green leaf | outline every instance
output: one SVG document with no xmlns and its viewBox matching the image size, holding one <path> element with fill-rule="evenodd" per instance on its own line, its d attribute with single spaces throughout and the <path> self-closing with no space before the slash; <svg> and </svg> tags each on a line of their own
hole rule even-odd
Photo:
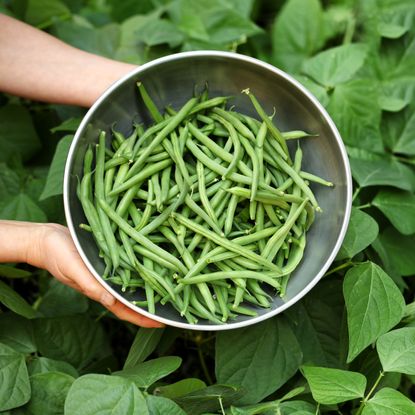
<svg viewBox="0 0 415 415">
<path fill-rule="evenodd" d="M 303 363 L 329 367 L 335 367 L 339 368 L 341 364 L 340 353 L 340 331 L 339 329 L 342 325 L 342 316 L 344 305 L 340 282 L 332 280 L 324 280 L 319 283 L 319 289 L 312 291 L 298 303 L 288 309 L 285 313 L 289 320 L 292 329 L 299 343 L 303 356 Z"/>
<path fill-rule="evenodd" d="M 415 195 L 408 192 L 388 190 L 381 190 L 372 201 L 372 204 L 378 208 L 390 221 L 399 232 L 405 235 L 409 235 L 415 233 Z"/>
<path fill-rule="evenodd" d="M 28 0 L 26 10 L 25 17 L 25 21 L 30 24 L 37 27 L 44 28 L 51 25 L 54 21 L 64 19 L 70 17 L 71 13 L 67 7 L 64 3 L 58 0 Z"/>
<path fill-rule="evenodd" d="M 348 328 L 349 332 L 349 349 L 347 362 L 351 361 L 364 349 L 397 324 L 403 316 L 405 304 L 404 298 L 391 278 L 377 265 L 371 262 L 356 265 L 347 272 L 344 280 L 343 289 L 346 304 Z"/>
<path fill-rule="evenodd" d="M 20 315 L 27 318 L 34 318 L 36 315 L 36 311 L 15 291 L 7 284 L 1 281 L 0 282 L 0 303 L 7 307 L 11 310 Z"/>
<path fill-rule="evenodd" d="M 26 319 L 12 312 L 8 312 L 0 314 L 0 342 L 12 348 L 16 351 L 25 354 L 30 354 L 36 352 L 37 348 L 35 343 L 32 320 Z"/>
<path fill-rule="evenodd" d="M 25 362 L 25 358 L 23 354 L 16 352 L 12 349 L 4 344 L 0 343 L 0 411 L 4 411 L 18 407 L 26 403 L 30 399 L 31 391 L 28 374 Z"/>
<path fill-rule="evenodd" d="M 45 293 L 39 306 L 38 310 L 44 317 L 60 317 L 84 313 L 88 308 L 88 298 L 72 288 L 65 285 L 54 279 L 50 283 L 50 287 Z"/>
<path fill-rule="evenodd" d="M 21 185 L 19 175 L 15 171 L 11 169 L 4 163 L 0 163 L 0 210 L 4 205 L 9 197 L 15 196 L 19 194 Z M 1 135 L 0 138 L 1 141 Z"/>
<path fill-rule="evenodd" d="M 400 392 L 390 388 L 382 388 L 367 402 L 363 410 L 362 415 L 407 415 L 415 413 L 415 403 L 413 402 Z"/>
<path fill-rule="evenodd" d="M 43 373 L 54 372 L 59 372 L 64 373 L 74 378 L 78 378 L 79 374 L 75 368 L 67 362 L 55 360 L 43 357 L 35 357 L 28 362 L 28 371 L 30 376 L 37 374 Z"/>
<path fill-rule="evenodd" d="M 19 105 L 10 104 L 0 107 L 0 161 L 7 161 L 13 156 L 17 154 L 21 156 L 23 160 L 29 160 L 40 148 L 40 142 L 32 122 L 32 119 L 28 111 L 24 107 Z"/>
<path fill-rule="evenodd" d="M 404 327 L 399 329 L 388 332 L 380 337 L 377 342 L 377 349 L 384 372 L 397 372 L 411 375 L 415 375 L 415 327 Z"/>
<path fill-rule="evenodd" d="M 357 254 L 369 246 L 377 237 L 379 229 L 377 222 L 368 214 L 356 208 L 352 208 L 350 221 L 342 246 L 335 260 L 342 260 L 348 258 L 352 258 Z"/>
<path fill-rule="evenodd" d="M 407 104 L 407 102 L 406 102 L 400 98 L 391 97 L 389 96 L 385 96 L 381 95 L 379 98 L 378 102 L 382 110 L 392 112 L 398 112 L 402 110 Z"/>
<path fill-rule="evenodd" d="M 303 60 L 319 50 L 323 43 L 324 37 L 323 14 L 320 1 L 316 0 L 288 0 L 278 15 L 273 25 L 271 38 L 272 44 L 272 61 L 278 67 L 289 72 L 297 72 L 300 68 Z"/>
<path fill-rule="evenodd" d="M 121 377 L 96 374 L 87 374 L 75 380 L 70 389 L 65 402 L 65 415 L 98 415 L 112 415 L 117 413 L 125 415 L 149 415 L 145 399 L 142 394 L 132 381 Z"/>
<path fill-rule="evenodd" d="M 415 187 L 415 174 L 409 167 L 395 160 L 385 158 L 369 160 L 370 159 L 359 159 L 351 157 L 350 162 L 354 179 L 356 180 L 360 187 L 379 186 L 379 185 L 396 187 L 397 188 L 408 191 L 412 191 Z"/>
<path fill-rule="evenodd" d="M 339 403 L 363 397 L 366 389 L 366 379 L 364 375 L 356 372 L 342 370 L 330 368 L 307 366 L 303 366 L 302 371 L 310 387 L 312 395 L 315 401 L 321 404 L 330 405 Z"/>
<path fill-rule="evenodd" d="M 176 26 L 166 19 L 156 19 L 149 22 L 142 27 L 141 26 L 142 33 L 141 37 L 145 44 L 149 46 L 154 46 L 166 43 L 172 48 L 176 47 L 182 43 L 184 39 L 183 35 Z"/>
<path fill-rule="evenodd" d="M 120 28 L 118 24 L 111 23 L 107 25 L 96 28 L 84 23 L 78 19 L 74 19 L 70 21 L 63 21 L 53 25 L 53 33 L 63 41 L 82 50 L 111 58 L 114 56 L 120 44 Z"/>
<path fill-rule="evenodd" d="M 389 227 L 382 232 L 379 236 L 379 241 L 387 253 L 391 265 L 401 276 L 409 276 L 415 274 L 415 257 L 413 254 L 413 247 L 415 243 L 415 236 L 406 236 L 402 235 L 393 228 Z"/>
<path fill-rule="evenodd" d="M 332 92 L 327 109 L 339 129 L 343 139 L 347 145 L 366 149 L 372 151 L 383 151 L 383 146 L 381 140 L 379 126 L 381 111 L 378 102 L 378 86 L 373 80 L 367 79 L 354 79 L 349 82 L 337 85 Z"/>
<path fill-rule="evenodd" d="M 186 415 L 186 413 L 173 401 L 167 398 L 149 395 L 146 399 L 146 402 L 148 407 L 149 415 Z"/>
<path fill-rule="evenodd" d="M 49 197 L 57 195 L 61 195 L 63 192 L 63 184 L 65 165 L 70 146 L 73 139 L 73 135 L 67 135 L 60 140 L 57 146 L 48 174 L 45 186 L 40 196 L 40 200 L 43 200 Z"/>
<path fill-rule="evenodd" d="M 146 389 L 159 380 L 165 377 L 179 368 L 183 359 L 175 356 L 166 356 L 144 362 L 120 371 L 114 372 L 114 375 L 125 377 L 134 381 L 137 387 Z"/>
<path fill-rule="evenodd" d="M 16 267 L 2 264 L 0 264 L 0 276 L 3 277 L 11 279 L 17 279 L 30 277 L 32 274 L 31 272 L 17 268 Z"/>
<path fill-rule="evenodd" d="M 76 118 L 72 117 L 68 119 L 62 122 L 62 123 L 55 127 L 50 130 L 53 133 L 63 131 L 75 133 L 79 126 L 79 125 L 82 120 L 81 118 Z"/>
<path fill-rule="evenodd" d="M 65 373 L 55 372 L 50 372 L 46 373 L 39 373 L 31 376 L 30 381 L 32 393 L 30 401 L 22 408 L 27 415 L 53 415 L 63 413 L 65 400 L 69 389 L 74 381 L 73 377 Z"/>
<path fill-rule="evenodd" d="M 195 391 L 184 396 L 174 399 L 176 403 L 178 403 L 187 414 L 198 415 L 204 414 L 207 412 L 213 412 L 218 411 L 221 407 L 220 399 L 224 408 L 227 407 L 239 399 L 243 395 L 243 391 L 234 386 L 217 384 L 215 385 L 209 386 L 203 389 Z"/>
<path fill-rule="evenodd" d="M 177 398 L 195 391 L 205 388 L 206 384 L 202 380 L 195 378 L 187 378 L 174 383 L 169 385 L 162 386 L 156 387 L 153 393 L 156 395 L 159 395 L 170 399 Z"/>
<path fill-rule="evenodd" d="M 3 219 L 23 221 L 40 222 L 47 222 L 47 217 L 43 210 L 33 201 L 31 197 L 24 193 L 20 193 L 9 200 L 3 207 L 0 211 L 0 218 Z"/>
<path fill-rule="evenodd" d="M 66 361 L 78 369 L 82 369 L 95 358 L 103 357 L 109 355 L 109 345 L 105 334 L 101 325 L 85 315 L 64 317 L 52 318 L 44 318 L 35 320 L 35 337 L 39 352 L 44 356 L 53 359 Z"/>
<path fill-rule="evenodd" d="M 388 147 L 395 153 L 403 154 L 411 156 L 415 156 L 415 142 L 413 139 L 413 131 L 415 127 L 415 110 L 414 105 L 409 105 L 404 111 L 394 114 L 388 114 L 388 116 L 383 118 L 383 137 Z M 403 102 L 401 101 L 401 107 Z"/>
<path fill-rule="evenodd" d="M 291 329 L 283 318 L 277 317 L 249 327 L 230 331 L 218 332 L 216 340 L 216 353 L 215 370 L 217 381 L 224 384 L 232 384 L 240 386 L 246 389 L 246 393 L 238 404 L 250 404 L 258 402 L 276 390 L 292 377 L 297 370 L 302 358 L 300 347 Z M 274 373 L 271 378 L 268 373 Z"/>
<path fill-rule="evenodd" d="M 287 401 L 289 402 L 284 402 L 280 404 L 281 411 L 281 415 L 314 415 L 316 411 L 316 409 L 314 405 L 308 402 L 302 401 Z"/>
<path fill-rule="evenodd" d="M 123 369 L 127 369 L 131 368 L 144 361 L 155 349 L 159 343 L 165 329 L 143 328 L 139 328 L 130 349 L 124 365 Z"/>
<path fill-rule="evenodd" d="M 378 25 L 378 31 L 381 36 L 387 38 L 391 39 L 395 39 L 399 38 L 405 34 L 408 30 L 408 28 L 407 27 L 392 23 L 380 22 Z"/>
<path fill-rule="evenodd" d="M 348 81 L 352 79 L 356 73 L 363 65 L 366 59 L 368 52 L 367 45 L 357 43 L 344 45 L 328 49 L 305 61 L 302 66 L 302 72 L 324 86 L 329 88 Z"/>
</svg>

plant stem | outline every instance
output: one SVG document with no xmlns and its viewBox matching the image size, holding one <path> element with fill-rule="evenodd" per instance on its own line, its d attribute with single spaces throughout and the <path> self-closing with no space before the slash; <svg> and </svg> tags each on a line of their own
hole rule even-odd
<svg viewBox="0 0 415 415">
<path fill-rule="evenodd" d="M 357 412 L 356 411 L 356 415 L 361 415 L 362 412 L 367 402 L 370 398 L 379 384 L 381 380 L 384 375 L 384 373 L 382 370 L 379 374 L 379 375 L 374 384 L 368 393 L 364 398 L 361 403 Z"/>
<path fill-rule="evenodd" d="M 352 198 L 352 202 L 354 202 L 354 201 L 359 194 L 361 190 L 361 188 L 359 187 L 357 187 L 354 192 Z"/>
<path fill-rule="evenodd" d="M 218 398 L 222 414 L 222 415 L 226 415 L 225 412 L 222 401 L 222 397 L 220 395 Z"/>
<path fill-rule="evenodd" d="M 325 277 L 326 277 L 341 270 L 350 266 L 354 265 L 355 264 L 351 261 L 346 261 L 348 262 L 343 263 L 336 267 L 328 271 L 324 276 Z"/>
<path fill-rule="evenodd" d="M 357 209 L 363 209 L 371 207 L 372 205 L 371 203 L 367 203 L 359 206 L 356 206 Z"/>
<path fill-rule="evenodd" d="M 197 349 L 200 362 L 204 375 L 209 385 L 213 385 L 213 381 L 211 377 L 208 369 L 206 363 L 202 350 L 200 346 L 198 346 Z"/>
<path fill-rule="evenodd" d="M 352 14 L 347 21 L 346 31 L 345 32 L 343 40 L 343 45 L 345 45 L 351 43 L 352 40 L 354 35 L 356 24 L 356 20 L 354 16 Z"/>
<path fill-rule="evenodd" d="M 320 413 L 320 403 L 318 403 L 316 409 L 315 415 L 319 415 Z"/>
</svg>

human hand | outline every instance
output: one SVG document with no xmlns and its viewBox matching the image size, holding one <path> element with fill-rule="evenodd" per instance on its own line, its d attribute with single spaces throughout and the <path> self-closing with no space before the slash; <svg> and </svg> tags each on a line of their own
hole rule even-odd
<svg viewBox="0 0 415 415">
<path fill-rule="evenodd" d="M 84 294 L 90 298 L 100 303 L 119 318 L 142 327 L 164 327 L 161 323 L 154 321 L 135 312 L 120 302 L 101 285 L 88 270 L 78 253 L 67 228 L 63 226 L 55 224 L 41 224 L 36 227 L 34 234 L 30 237 L 34 242 L 28 245 L 27 262 L 47 270 L 61 282 Z"/>
</svg>

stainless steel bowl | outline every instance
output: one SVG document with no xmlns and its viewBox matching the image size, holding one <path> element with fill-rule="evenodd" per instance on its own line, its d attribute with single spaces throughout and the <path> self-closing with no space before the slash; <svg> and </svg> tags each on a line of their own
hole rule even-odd
<svg viewBox="0 0 415 415">
<path fill-rule="evenodd" d="M 314 287 L 333 261 L 342 243 L 350 217 L 352 182 L 348 159 L 340 136 L 333 122 L 323 107 L 301 84 L 285 73 L 270 65 L 249 57 L 233 53 L 210 51 L 196 51 L 177 54 L 158 59 L 141 66 L 111 86 L 95 103 L 87 113 L 77 131 L 68 156 L 65 172 L 64 189 L 64 200 L 67 223 L 76 246 L 85 264 L 98 281 L 119 300 L 137 312 L 169 325 L 190 329 L 205 330 L 224 330 L 238 328 L 259 322 L 280 313 L 295 303 Z M 208 82 L 210 96 L 221 95 L 235 96 L 234 102 L 238 111 L 256 116 L 247 96 L 240 93 L 242 89 L 250 88 L 270 115 L 275 107 L 278 124 L 282 130 L 301 130 L 317 133 L 319 137 L 302 140 L 304 170 L 314 173 L 335 183 L 334 189 L 314 185 L 315 194 L 324 213 L 316 214 L 316 220 L 308 233 L 304 258 L 290 279 L 285 299 L 275 297 L 271 309 L 259 309 L 257 318 L 241 316 L 227 324 L 217 325 L 202 320 L 196 325 L 190 325 L 173 309 L 167 306 L 157 308 L 157 315 L 151 315 L 145 310 L 133 305 L 129 300 L 137 299 L 132 295 L 121 292 L 120 288 L 101 279 L 104 266 L 92 237 L 77 226 L 86 220 L 76 194 L 77 179 L 82 176 L 83 157 L 88 145 L 97 142 L 98 131 L 102 129 L 109 131 L 111 126 L 116 123 L 117 129 L 127 134 L 131 131 L 132 120 L 148 122 L 146 113 L 139 104 L 135 82 L 141 79 L 158 107 L 163 109 L 168 103 L 177 108 L 192 96 L 195 86 L 203 87 Z"/>
</svg>

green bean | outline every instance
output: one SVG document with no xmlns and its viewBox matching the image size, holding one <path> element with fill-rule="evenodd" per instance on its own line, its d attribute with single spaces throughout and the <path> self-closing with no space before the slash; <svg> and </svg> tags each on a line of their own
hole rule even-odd
<svg viewBox="0 0 415 415">
<path fill-rule="evenodd" d="M 156 203 L 156 207 L 157 211 L 161 212 L 163 208 L 162 201 L 161 189 L 159 180 L 159 176 L 158 172 L 151 176 L 151 180 L 155 197 Z"/>
<path fill-rule="evenodd" d="M 307 137 L 315 137 L 319 135 L 317 134 L 310 134 L 300 130 L 293 130 L 291 131 L 283 132 L 281 133 L 285 140 L 296 139 Z"/>
<path fill-rule="evenodd" d="M 136 84 L 139 90 L 141 96 L 145 105 L 149 111 L 153 119 L 157 122 L 162 122 L 163 118 L 157 108 L 150 96 L 148 95 L 147 91 L 142 83 L 140 81 L 136 83 Z"/>
<path fill-rule="evenodd" d="M 152 212 L 153 209 L 151 204 L 149 203 L 152 201 L 153 197 L 153 186 L 151 180 L 148 180 L 148 186 L 147 201 L 146 206 L 142 215 L 140 221 L 138 225 L 134 225 L 136 226 L 136 230 L 140 230 L 147 225 L 148 222 L 151 216 Z"/>
<path fill-rule="evenodd" d="M 248 250 L 242 246 L 235 243 L 204 228 L 193 221 L 175 212 L 172 216 L 184 225 L 195 232 L 198 233 L 206 238 L 211 240 L 215 243 L 231 251 L 236 252 L 245 257 L 261 264 L 267 268 L 271 269 L 279 273 L 281 270 L 273 264 L 262 257 L 258 255 L 253 252 Z"/>
<path fill-rule="evenodd" d="M 133 177 L 125 181 L 117 187 L 114 187 L 112 191 L 109 194 L 109 196 L 114 196 L 145 180 L 146 178 L 150 177 L 156 173 L 171 165 L 173 160 L 168 159 L 150 165 L 145 167 L 138 173 Z"/>
<path fill-rule="evenodd" d="M 114 210 L 102 199 L 98 198 L 98 202 L 101 207 L 105 212 L 110 219 L 117 224 L 120 229 L 121 229 L 133 239 L 140 245 L 157 255 L 165 259 L 173 265 L 178 271 L 186 273 L 188 271 L 186 267 L 176 258 L 172 255 L 163 249 L 151 242 L 150 240 L 130 226 L 125 220 L 118 216 Z"/>
<path fill-rule="evenodd" d="M 306 180 L 320 184 L 325 186 L 332 187 L 335 185 L 331 182 L 325 180 L 313 174 L 307 172 L 301 171 L 299 173 L 300 177 Z"/>
<path fill-rule="evenodd" d="M 130 169 L 127 175 L 127 179 L 131 178 L 142 168 L 142 164 L 151 153 L 154 148 L 155 147 L 163 142 L 163 141 L 186 117 L 197 102 L 197 98 L 192 98 L 184 105 L 178 113 L 168 120 L 168 122 L 162 130 L 158 132 L 154 138 L 136 160 Z"/>
<path fill-rule="evenodd" d="M 249 97 L 255 109 L 260 117 L 267 125 L 268 129 L 273 136 L 277 141 L 281 147 L 282 151 L 278 151 L 281 156 L 286 160 L 289 159 L 289 155 L 288 148 L 286 144 L 285 140 L 281 133 L 263 109 L 254 95 L 250 93 L 249 89 L 245 89 L 242 93 L 246 93 Z"/>
<path fill-rule="evenodd" d="M 226 213 L 226 216 L 224 226 L 224 233 L 225 235 L 229 235 L 232 229 L 233 219 L 234 221 L 234 216 L 237 206 L 239 200 L 239 196 L 234 194 L 232 194 Z"/>
<path fill-rule="evenodd" d="M 238 278 L 247 279 L 255 279 L 263 282 L 277 289 L 281 288 L 280 287 L 280 282 L 276 279 L 269 276 L 263 273 L 252 271 L 219 271 L 211 273 L 200 274 L 187 279 L 180 279 L 179 282 L 186 285 L 189 284 L 198 284 L 203 282 L 207 282 L 215 280 L 232 279 L 240 279 Z"/>
<path fill-rule="evenodd" d="M 230 112 L 228 112 L 220 108 L 213 108 L 212 112 L 222 117 L 227 121 L 232 124 L 239 133 L 245 137 L 253 141 L 255 141 L 255 137 L 251 130 L 247 127 L 236 117 Z"/>
</svg>

